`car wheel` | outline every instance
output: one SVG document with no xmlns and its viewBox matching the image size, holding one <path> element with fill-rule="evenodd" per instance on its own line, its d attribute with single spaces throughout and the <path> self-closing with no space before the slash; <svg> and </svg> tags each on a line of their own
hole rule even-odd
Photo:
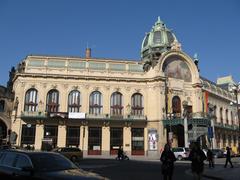
<svg viewBox="0 0 240 180">
<path fill-rule="evenodd" d="M 180 162 L 183 158 L 180 154 L 177 158 Z"/>
<path fill-rule="evenodd" d="M 72 156 L 71 159 L 72 162 L 76 162 L 77 161 L 77 157 L 76 156 Z"/>
</svg>

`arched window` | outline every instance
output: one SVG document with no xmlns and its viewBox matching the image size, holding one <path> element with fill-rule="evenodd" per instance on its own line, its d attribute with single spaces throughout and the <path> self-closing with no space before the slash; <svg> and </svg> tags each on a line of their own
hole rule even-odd
<svg viewBox="0 0 240 180">
<path fill-rule="evenodd" d="M 227 108 L 225 112 L 226 120 L 226 124 L 229 124 L 228 114 L 228 110 Z"/>
<path fill-rule="evenodd" d="M 38 101 L 38 91 L 35 89 L 30 89 L 26 92 L 25 97 L 24 111 L 34 112 L 37 111 Z"/>
<path fill-rule="evenodd" d="M 111 96 L 110 108 L 111 110 L 111 115 L 122 115 L 122 108 L 123 110 L 122 101 L 122 94 L 119 92 L 114 92 Z"/>
<path fill-rule="evenodd" d="M 0 100 L 0 112 L 4 112 L 5 102 L 4 100 Z"/>
<path fill-rule="evenodd" d="M 221 106 L 220 111 L 220 122 L 223 123 L 223 108 Z"/>
<path fill-rule="evenodd" d="M 68 98 L 68 112 L 80 112 L 81 103 L 80 102 L 80 92 L 76 90 L 74 90 L 70 92 Z"/>
<path fill-rule="evenodd" d="M 180 96 L 174 96 L 172 100 L 172 113 L 176 114 L 176 116 L 180 116 L 181 114 L 181 101 L 179 97 Z"/>
<path fill-rule="evenodd" d="M 89 107 L 89 113 L 92 114 L 102 114 L 102 95 L 99 91 L 95 91 L 90 94 Z"/>
<path fill-rule="evenodd" d="M 142 94 L 138 93 L 136 93 L 132 95 L 131 100 L 131 114 L 134 115 L 143 115 L 143 108 L 144 110 L 143 103 L 143 98 Z"/>
<path fill-rule="evenodd" d="M 47 99 L 46 110 L 48 112 L 58 112 L 59 108 L 59 92 L 57 90 L 53 89 L 54 90 L 50 90 L 47 95 Z"/>
</svg>

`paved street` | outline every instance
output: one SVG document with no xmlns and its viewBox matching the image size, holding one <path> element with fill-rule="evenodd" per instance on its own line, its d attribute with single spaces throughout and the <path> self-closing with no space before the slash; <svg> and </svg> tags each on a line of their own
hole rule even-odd
<svg viewBox="0 0 240 180">
<path fill-rule="evenodd" d="M 100 174 L 113 180 L 144 180 L 148 179 L 151 180 L 158 179 L 163 179 L 161 173 L 161 163 L 157 160 L 146 161 L 141 160 L 119 161 L 111 159 L 112 160 L 102 159 L 85 159 L 80 162 L 80 167 L 86 170 L 99 173 Z M 211 179 L 229 179 L 220 173 L 228 172 L 236 172 L 236 170 L 239 170 L 239 165 L 235 163 L 236 169 L 226 168 L 222 167 L 225 159 L 218 159 L 216 163 L 216 169 L 208 169 L 207 164 L 205 167 L 205 176 L 202 178 L 206 180 Z M 180 162 L 178 161 L 175 165 L 175 167 L 173 179 L 186 180 L 193 179 L 190 168 L 190 161 L 184 161 Z M 235 175 L 231 177 L 231 180 L 239 180 L 239 177 Z M 218 175 L 220 174 L 220 178 Z"/>
<path fill-rule="evenodd" d="M 80 167 L 86 170 L 90 170 L 91 171 L 96 172 L 113 180 L 133 180 L 158 179 L 162 179 L 161 174 L 160 168 L 161 168 L 160 162 L 156 162 L 136 161 L 128 161 L 106 160 L 92 160 L 88 159 L 82 161 Z M 177 176 L 182 179 L 191 179 L 191 177 L 183 172 L 186 170 L 188 165 L 184 164 L 180 164 L 176 167 L 175 171 Z"/>
</svg>

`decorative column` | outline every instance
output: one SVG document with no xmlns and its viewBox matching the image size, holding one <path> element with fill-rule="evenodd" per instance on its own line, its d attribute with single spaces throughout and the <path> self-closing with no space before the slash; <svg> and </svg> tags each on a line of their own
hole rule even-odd
<svg viewBox="0 0 240 180">
<path fill-rule="evenodd" d="M 58 130 L 57 145 L 59 147 L 65 147 L 66 145 L 66 125 L 62 124 L 64 125 L 60 125 L 58 126 Z"/>
<path fill-rule="evenodd" d="M 35 150 L 40 150 L 42 145 L 42 140 L 44 136 L 44 125 L 42 124 L 36 124 L 35 140 L 35 144 L 34 147 L 35 145 Z"/>
<path fill-rule="evenodd" d="M 102 145 L 101 143 L 102 149 L 102 155 L 105 156 L 109 156 L 110 154 L 110 128 L 109 126 L 105 127 L 107 126 L 103 126 L 102 129 Z"/>
<path fill-rule="evenodd" d="M 128 155 L 132 154 L 131 153 L 131 138 L 132 140 L 131 135 L 131 127 L 124 127 L 123 130 L 123 150 L 127 152 Z"/>
</svg>

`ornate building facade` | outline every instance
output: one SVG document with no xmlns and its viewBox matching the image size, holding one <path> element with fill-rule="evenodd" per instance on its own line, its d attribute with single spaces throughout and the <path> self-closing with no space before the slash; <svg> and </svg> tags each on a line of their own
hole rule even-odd
<svg viewBox="0 0 240 180">
<path fill-rule="evenodd" d="M 158 157 L 161 150 L 166 142 L 170 141 L 174 146 L 186 146 L 192 141 L 199 140 L 205 145 L 221 148 L 226 146 L 237 147 L 238 143 L 239 123 L 236 115 L 237 109 L 234 103 L 231 107 L 229 102 L 234 102 L 234 95 L 216 84 L 200 77 L 197 65 L 197 57 L 192 58 L 181 50 L 181 46 L 174 35 L 159 18 L 150 32 L 145 37 L 142 44 L 141 61 L 91 58 L 91 49 L 86 49 L 86 57 L 69 57 L 49 56 L 29 55 L 20 63 L 13 81 L 13 90 L 15 94 L 15 101 L 19 105 L 14 108 L 12 122 L 12 131 L 17 132 L 16 144 L 23 146 L 30 145 L 37 149 L 44 149 L 45 145 L 49 143 L 52 147 L 75 146 L 80 147 L 86 156 L 96 155 L 107 156 L 115 155 L 117 150 L 121 146 L 131 156 L 137 155 L 149 157 Z M 213 135 L 209 137 L 208 127 L 212 128 Z"/>
<path fill-rule="evenodd" d="M 8 87 L 0 86 L 0 146 L 1 144 L 5 144 L 10 140 L 11 128 L 11 117 L 13 108 L 13 104 L 14 94 L 12 94 L 12 79 L 15 72 L 15 70 L 13 67 L 9 74 L 9 80 L 7 86 Z"/>
</svg>

